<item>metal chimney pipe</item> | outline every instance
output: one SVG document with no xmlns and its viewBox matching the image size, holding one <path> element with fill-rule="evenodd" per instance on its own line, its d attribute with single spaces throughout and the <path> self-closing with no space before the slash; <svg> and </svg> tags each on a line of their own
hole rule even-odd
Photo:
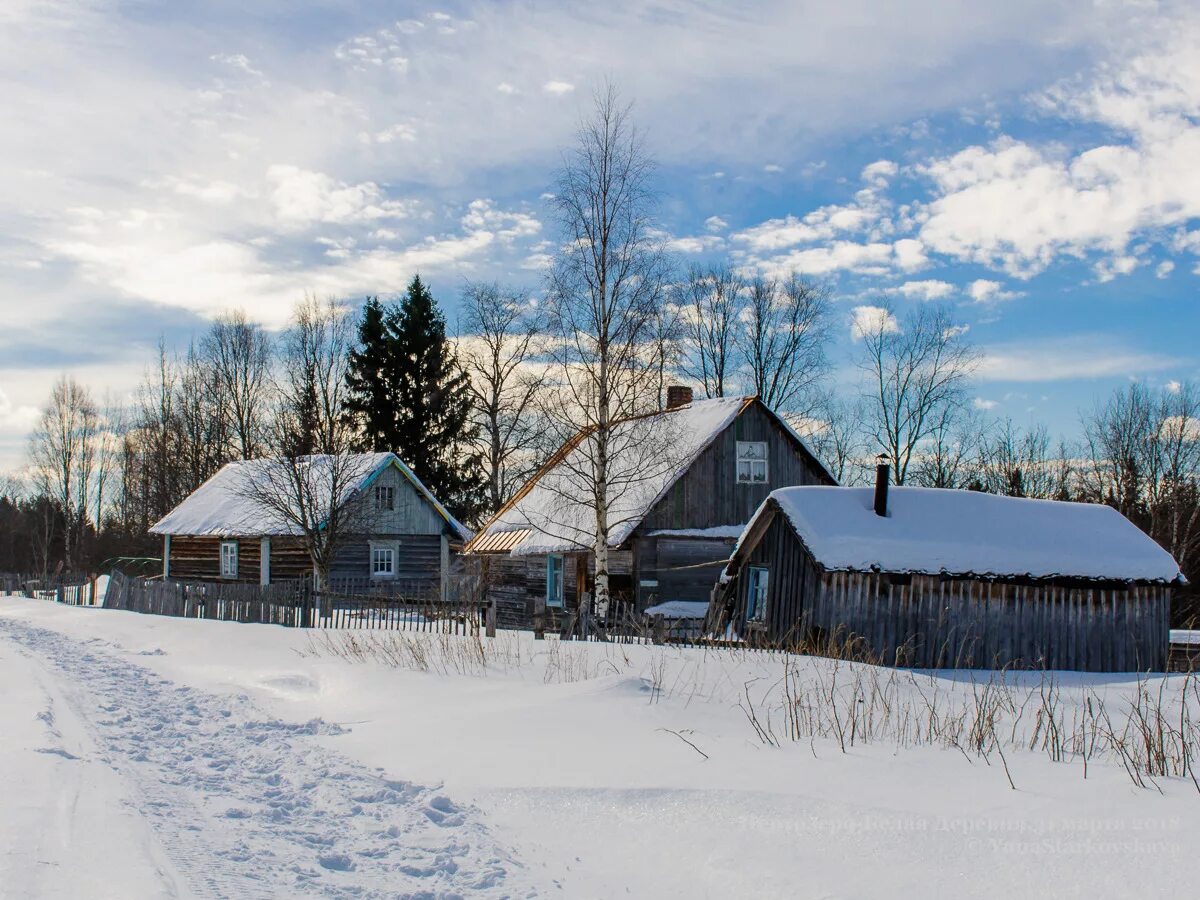
<svg viewBox="0 0 1200 900">
<path fill-rule="evenodd" d="M 887 461 L 888 457 L 882 454 L 877 457 L 876 477 L 874 497 L 874 512 L 879 516 L 884 517 L 888 516 L 888 498 L 890 478 L 890 467 Z"/>
</svg>

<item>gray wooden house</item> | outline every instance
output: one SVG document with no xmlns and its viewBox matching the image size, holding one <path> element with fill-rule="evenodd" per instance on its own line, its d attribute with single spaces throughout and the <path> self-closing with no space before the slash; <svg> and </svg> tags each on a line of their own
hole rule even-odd
<svg viewBox="0 0 1200 900">
<path fill-rule="evenodd" d="M 344 518 L 351 526 L 341 543 L 330 574 L 331 581 L 420 583 L 446 586 L 452 557 L 472 533 L 453 518 L 405 464 L 393 453 L 370 453 L 343 457 L 346 488 L 341 503 L 351 505 Z M 312 565 L 301 531 L 258 503 L 246 483 L 267 478 L 266 469 L 280 464 L 272 459 L 230 463 L 189 496 L 150 530 L 163 538 L 163 577 L 168 579 L 224 581 L 267 584 L 296 579 L 312 574 Z M 317 471 L 330 458 L 317 456 L 310 458 Z"/>
<path fill-rule="evenodd" d="M 610 586 L 613 599 L 635 615 L 670 602 L 677 614 L 703 618 L 712 589 L 743 527 L 774 487 L 796 484 L 835 484 L 832 477 L 789 425 L 754 397 L 722 398 L 692 402 L 690 389 L 671 388 L 666 410 L 624 422 L 614 430 L 609 542 Z M 496 601 L 500 624 L 511 627 L 529 626 L 535 612 L 548 611 L 552 626 L 557 614 L 577 608 L 581 594 L 594 591 L 594 508 L 590 501 L 591 432 L 583 430 L 563 446 L 466 546 L 465 553 L 477 562 L 488 599 Z"/>
<path fill-rule="evenodd" d="M 708 628 L 726 637 L 924 668 L 988 668 L 1015 667 L 1102 671 L 1163 670 L 1167 661 L 1171 587 L 1182 580 L 1179 567 L 1168 553 L 1114 509 L 1099 505 L 1006 497 L 967 491 L 887 486 L 886 474 L 877 488 L 789 487 L 773 492 L 748 525 L 715 592 Z"/>
</svg>

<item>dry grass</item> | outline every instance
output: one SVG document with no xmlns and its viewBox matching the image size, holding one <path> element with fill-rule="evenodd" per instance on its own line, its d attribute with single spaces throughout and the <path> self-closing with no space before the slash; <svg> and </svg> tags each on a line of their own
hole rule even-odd
<svg viewBox="0 0 1200 900">
<path fill-rule="evenodd" d="M 937 675 L 876 665 L 841 647 L 852 659 L 764 653 L 741 647 L 689 648 L 529 639 L 529 635 L 502 631 L 495 637 L 399 631 L 311 631 L 306 653 L 442 675 L 539 677 L 547 684 L 577 683 L 608 676 L 640 677 L 652 704 L 668 697 L 685 705 L 695 702 L 737 705 L 760 743 L 774 747 L 803 741 L 817 754 L 819 743 L 845 753 L 857 746 L 887 744 L 896 748 L 933 747 L 955 750 L 968 759 L 1002 767 L 1011 786 L 1016 787 L 1008 763 L 1015 753 L 1037 753 L 1056 763 L 1078 767 L 1085 780 L 1093 762 L 1116 764 L 1140 787 L 1155 788 L 1159 778 L 1188 778 L 1200 792 L 1200 683 L 1195 674 L 1140 676 L 1132 683 L 1077 678 L 1065 673 L 997 671 Z"/>
</svg>

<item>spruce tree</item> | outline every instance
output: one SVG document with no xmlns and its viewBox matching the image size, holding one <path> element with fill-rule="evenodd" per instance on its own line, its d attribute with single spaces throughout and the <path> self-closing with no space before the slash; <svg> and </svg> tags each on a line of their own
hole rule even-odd
<svg viewBox="0 0 1200 900">
<path fill-rule="evenodd" d="M 459 365 L 451 343 L 447 340 L 445 320 L 426 286 L 417 275 L 398 304 L 385 307 L 376 300 L 368 301 L 359 330 L 359 349 L 352 354 L 349 378 L 351 398 L 346 407 L 360 429 L 362 449 L 395 451 L 425 485 L 458 519 L 473 523 L 485 508 L 485 476 L 476 443 L 477 431 L 470 419 L 472 401 L 468 377 Z"/>
<path fill-rule="evenodd" d="M 367 300 L 358 329 L 358 347 L 351 351 L 347 376 L 348 396 L 345 413 L 357 432 L 356 450 L 380 452 L 393 449 L 396 442 L 395 416 L 392 396 L 394 392 L 393 337 L 390 320 L 394 319 L 395 311 L 385 308 L 376 297 Z"/>
<path fill-rule="evenodd" d="M 393 321 L 395 372 L 397 376 L 395 400 L 396 450 L 431 491 L 460 519 L 474 522 L 485 506 L 485 481 L 481 460 L 476 446 L 477 430 L 471 420 L 472 398 L 468 376 L 460 366 L 452 346 L 447 339 L 445 320 L 426 286 L 417 275 L 410 284 Z"/>
</svg>

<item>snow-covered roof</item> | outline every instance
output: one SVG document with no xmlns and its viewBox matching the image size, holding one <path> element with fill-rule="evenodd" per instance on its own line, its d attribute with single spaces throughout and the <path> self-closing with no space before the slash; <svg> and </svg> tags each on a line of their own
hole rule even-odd
<svg viewBox="0 0 1200 900">
<path fill-rule="evenodd" d="M 612 471 L 621 473 L 609 496 L 610 547 L 618 547 L 628 538 L 661 497 L 685 473 L 699 455 L 754 399 L 745 397 L 728 397 L 704 400 L 648 416 L 628 420 L 614 427 Z M 479 552 L 485 543 L 506 549 L 515 555 L 560 552 L 590 547 L 594 541 L 594 508 L 586 498 L 590 484 L 585 474 L 589 467 L 590 432 L 584 431 L 566 444 L 536 476 L 491 520 L 468 550 Z M 511 542 L 496 536 L 520 531 L 527 532 L 518 539 L 514 534 Z"/>
<path fill-rule="evenodd" d="M 647 532 L 647 537 L 689 538 L 700 539 L 712 539 L 735 540 L 740 537 L 745 525 L 735 525 L 715 526 L 706 528 L 686 529 L 659 529 Z"/>
<path fill-rule="evenodd" d="M 683 601 L 675 600 L 665 602 L 646 608 L 644 614 L 649 617 L 660 617 L 672 619 L 702 619 L 706 617 L 710 601 Z"/>
<path fill-rule="evenodd" d="M 280 535 L 297 536 L 301 533 L 294 523 L 255 500 L 254 485 L 271 485 L 281 475 L 281 462 L 272 458 L 228 463 L 149 530 L 154 534 L 190 536 L 257 536 Z M 473 533 L 451 515 L 397 455 L 388 452 L 347 455 L 347 465 L 340 476 L 346 481 L 339 504 L 344 504 L 367 486 L 389 465 L 396 466 L 424 499 L 430 504 L 460 538 L 468 541 Z M 324 471 L 333 480 L 333 456 L 313 455 L 304 460 L 318 480 Z M 313 518 L 319 520 L 324 513 L 318 512 Z M 312 492 L 320 496 L 320 489 Z"/>
<path fill-rule="evenodd" d="M 1170 582 L 1181 578 L 1179 567 L 1170 554 L 1116 510 L 1102 505 L 1007 497 L 969 491 L 907 487 L 890 487 L 886 518 L 873 512 L 873 488 L 798 486 L 775 490 L 754 516 L 735 549 L 735 559 L 762 516 L 777 507 L 785 515 L 816 561 L 828 570 L 1008 577 Z"/>
</svg>

